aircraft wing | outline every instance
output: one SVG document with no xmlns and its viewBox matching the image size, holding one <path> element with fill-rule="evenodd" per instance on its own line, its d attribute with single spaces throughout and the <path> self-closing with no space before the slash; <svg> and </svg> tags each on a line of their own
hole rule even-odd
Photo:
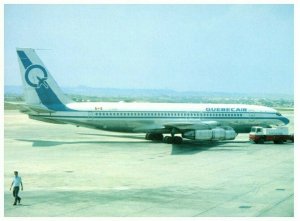
<svg viewBox="0 0 300 221">
<path fill-rule="evenodd" d="M 202 122 L 192 123 L 181 123 L 183 122 L 175 123 L 171 122 L 173 123 L 166 124 L 164 125 L 166 129 L 170 130 L 174 129 L 180 131 L 197 130 L 212 129 L 220 125 L 220 123 L 216 121 L 200 121 Z"/>
<path fill-rule="evenodd" d="M 159 124 L 150 124 L 145 126 L 139 127 L 138 127 L 134 130 L 137 132 L 148 132 L 165 133 L 169 133 L 173 130 L 175 130 L 179 132 L 183 132 L 191 130 L 197 130 L 212 129 L 220 125 L 220 123 L 216 121 L 200 121 L 202 122 L 194 123 L 175 122 L 171 122 L 163 125 Z"/>
<path fill-rule="evenodd" d="M 164 125 L 156 124 L 151 124 L 144 126 L 135 128 L 134 131 L 137 132 L 143 132 L 147 133 L 150 132 L 165 133 L 163 132 L 167 133 L 168 132 L 165 127 Z"/>
</svg>

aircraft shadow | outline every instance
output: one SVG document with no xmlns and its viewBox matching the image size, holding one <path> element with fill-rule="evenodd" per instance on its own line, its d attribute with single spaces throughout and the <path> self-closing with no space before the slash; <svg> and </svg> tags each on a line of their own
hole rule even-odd
<svg viewBox="0 0 300 221">
<path fill-rule="evenodd" d="M 229 145 L 227 144 L 236 143 L 248 143 L 248 141 L 246 142 L 242 141 L 236 142 L 232 141 L 228 142 L 197 142 L 188 140 L 184 140 L 182 144 L 172 144 L 172 148 L 171 155 L 190 155 L 199 153 L 203 151 L 244 151 L 242 147 L 241 146 Z"/>
<path fill-rule="evenodd" d="M 250 143 L 250 141 L 246 140 L 245 141 L 241 140 L 229 140 L 225 141 L 222 141 L 222 143 Z"/>
<path fill-rule="evenodd" d="M 109 137 L 124 138 L 137 139 L 141 140 L 145 140 L 145 138 L 144 136 L 130 135 L 121 135 L 115 134 L 117 135 L 105 134 L 87 133 L 78 133 L 76 134 L 85 135 L 96 136 Z M 202 141 L 202 142 L 191 140 L 184 140 L 183 143 L 184 144 L 202 145 L 205 144 L 212 144 L 212 142 Z M 240 141 L 232 140 L 226 140 L 228 141 L 223 141 L 220 143 L 249 143 L 249 141 L 244 141 L 238 140 Z M 160 141 L 153 141 L 153 143 L 163 143 Z M 182 145 L 181 143 L 180 145 Z"/>
<path fill-rule="evenodd" d="M 17 139 L 15 140 L 26 142 L 31 142 L 33 147 L 51 147 L 68 144 L 68 145 L 85 144 L 122 144 L 129 143 L 134 145 L 135 144 L 147 143 L 149 141 L 140 142 L 132 141 L 134 142 L 120 141 L 58 141 L 40 140 L 21 139 Z"/>
<path fill-rule="evenodd" d="M 209 149 L 218 147 L 221 144 L 217 143 L 203 143 L 189 142 L 185 141 L 181 144 L 172 144 L 172 148 L 171 155 L 189 155 L 196 154 L 200 152 L 209 150 Z"/>
<path fill-rule="evenodd" d="M 124 138 L 137 139 L 141 140 L 145 140 L 145 137 L 141 137 L 134 135 L 136 136 L 132 135 L 119 135 L 115 134 L 117 135 L 103 134 L 87 133 L 78 133 L 76 134 L 85 135 L 96 136 L 109 137 Z"/>
<path fill-rule="evenodd" d="M 197 142 L 190 140 L 184 140 L 182 144 L 169 144 L 172 148 L 171 155 L 188 155 L 195 154 L 199 153 L 203 151 L 241 151 L 240 146 L 228 145 L 231 143 L 248 143 L 246 142 Z M 46 140 L 24 139 L 17 139 L 15 140 L 20 141 L 32 143 L 32 147 L 55 147 L 61 145 L 67 145 L 90 144 L 130 144 L 134 145 L 137 144 L 142 145 L 140 144 L 152 143 L 144 139 L 137 137 L 134 138 L 142 140 L 137 142 L 136 140 L 130 141 L 88 141 L 90 140 L 82 141 L 54 141 Z M 112 137 L 124 137 L 129 138 L 129 136 L 119 136 L 109 135 Z M 160 144 L 164 144 L 161 142 L 151 142 L 155 145 Z M 221 146 L 226 145 L 226 148 Z M 99 136 L 105 136 L 104 134 Z"/>
</svg>

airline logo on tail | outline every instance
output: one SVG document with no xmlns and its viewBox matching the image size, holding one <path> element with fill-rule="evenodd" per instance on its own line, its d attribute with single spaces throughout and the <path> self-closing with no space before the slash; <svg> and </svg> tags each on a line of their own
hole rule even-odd
<svg viewBox="0 0 300 221">
<path fill-rule="evenodd" d="M 47 72 L 43 66 L 35 64 L 32 64 L 32 63 L 25 53 L 24 51 L 17 51 L 19 57 L 26 71 L 25 72 L 25 79 L 28 85 L 35 88 L 39 88 L 43 85 L 45 88 L 49 88 L 49 86 L 46 81 L 48 79 L 48 75 Z M 38 83 L 34 83 L 37 82 L 38 80 Z"/>
<path fill-rule="evenodd" d="M 24 70 L 20 69 L 23 74 L 24 83 L 31 86 L 24 89 L 30 92 L 32 90 L 36 92 L 37 97 L 32 104 L 42 104 L 47 108 L 51 110 L 58 111 L 68 111 L 72 110 L 68 108 L 62 100 L 64 96 L 63 94 L 54 81 L 51 76 L 47 71 L 43 64 L 35 53 L 33 49 L 17 49 L 17 53 L 20 60 L 20 66 L 24 66 Z M 31 92 L 30 94 L 28 99 L 34 100 L 30 96 L 34 96 Z"/>
<path fill-rule="evenodd" d="M 44 88 L 49 88 L 49 86 L 47 82 L 46 81 L 48 78 L 47 72 L 44 67 L 43 67 L 40 65 L 30 65 L 26 70 L 25 75 L 25 79 L 28 84 L 32 87 L 39 88 L 42 86 L 46 87 Z M 36 80 L 33 82 L 29 79 L 37 79 L 38 83 L 33 83 L 37 81 Z M 42 77 L 38 75 L 42 74 Z M 31 76 L 30 74 L 31 72 Z"/>
</svg>

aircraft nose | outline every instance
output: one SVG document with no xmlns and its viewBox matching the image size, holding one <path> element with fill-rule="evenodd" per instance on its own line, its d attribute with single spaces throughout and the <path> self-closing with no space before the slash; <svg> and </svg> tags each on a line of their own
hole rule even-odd
<svg viewBox="0 0 300 221">
<path fill-rule="evenodd" d="M 288 118 L 284 117 L 282 117 L 281 120 L 284 124 L 288 124 L 290 122 Z"/>
</svg>

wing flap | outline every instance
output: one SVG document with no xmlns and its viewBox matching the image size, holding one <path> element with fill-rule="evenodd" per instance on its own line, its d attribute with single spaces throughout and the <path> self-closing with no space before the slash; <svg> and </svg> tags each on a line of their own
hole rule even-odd
<svg viewBox="0 0 300 221">
<path fill-rule="evenodd" d="M 143 132 L 147 133 L 151 132 L 162 133 L 170 133 L 175 129 L 178 133 L 183 132 L 185 132 L 191 130 L 197 130 L 212 129 L 220 125 L 221 124 L 216 121 L 201 121 L 203 122 L 195 123 L 173 122 L 172 122 L 165 124 L 151 124 L 135 128 L 133 131 L 136 132 Z"/>
<path fill-rule="evenodd" d="M 220 123 L 216 121 L 202 121 L 198 123 L 181 123 L 183 122 L 178 123 L 174 123 L 174 122 L 167 124 L 163 125 L 166 126 L 164 127 L 171 130 L 172 129 L 176 129 L 180 131 L 195 130 L 213 129 L 214 128 L 220 125 Z"/>
<path fill-rule="evenodd" d="M 154 124 L 149 124 L 151 125 L 147 125 L 135 128 L 133 131 L 136 132 L 144 132 L 146 133 L 151 132 L 155 132 L 162 133 L 166 132 L 166 127 L 164 125 Z"/>
</svg>

